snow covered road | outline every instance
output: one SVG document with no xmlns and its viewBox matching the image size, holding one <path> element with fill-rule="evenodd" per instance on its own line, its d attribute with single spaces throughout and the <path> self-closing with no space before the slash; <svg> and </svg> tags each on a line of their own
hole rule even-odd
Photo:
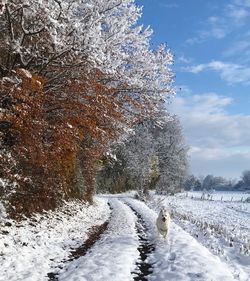
<svg viewBox="0 0 250 281">
<path fill-rule="evenodd" d="M 187 281 L 191 280 L 228 281 L 235 280 L 230 268 L 217 257 L 181 228 L 172 222 L 168 240 L 166 241 L 159 237 L 155 226 L 156 212 L 150 209 L 142 202 L 129 198 L 117 198 L 113 197 L 108 198 L 113 210 L 110 223 L 108 230 L 88 254 L 72 263 L 68 268 L 65 268 L 59 279 L 64 281 L 68 280 L 72 281 L 83 280 L 89 281 L 100 280 L 109 280 L 113 281 L 124 280 L 149 280 L 161 281 L 170 280 Z M 143 219 L 147 230 L 147 238 L 150 243 L 154 245 L 154 250 L 148 254 L 146 261 L 152 268 L 152 273 L 147 276 L 143 276 L 138 267 L 139 254 L 137 250 L 140 242 L 136 230 L 136 220 L 138 220 L 133 210 Z M 132 212 L 129 206 L 133 208 Z"/>
<path fill-rule="evenodd" d="M 104 280 L 115 281 L 122 280 L 124 281 L 131 280 L 131 272 L 134 268 L 134 264 L 138 257 L 137 246 L 138 248 L 138 238 L 135 227 L 136 218 L 131 209 L 118 200 L 114 199 L 110 201 L 112 209 L 112 214 L 107 231 L 103 236 L 86 255 L 69 264 L 59 276 L 59 281 L 93 281 Z"/>
<path fill-rule="evenodd" d="M 0 280 L 19 281 L 23 280 L 38 281 L 48 280 L 71 281 L 121 281 L 141 280 L 164 281 L 168 280 L 183 281 L 249 281 L 250 278 L 238 279 L 229 265 L 215 255 L 179 226 L 172 222 L 168 238 L 166 241 L 158 235 L 155 224 L 157 213 L 142 202 L 127 196 L 98 196 L 95 206 L 75 208 L 75 217 L 69 216 L 64 218 L 62 214 L 56 216 L 61 220 L 51 219 L 39 221 L 36 227 L 31 227 L 29 222 L 23 227 L 19 229 L 13 226 L 9 226 L 9 234 L 1 234 L 0 239 L 4 238 L 0 245 L 0 261 L 2 272 Z M 89 248 L 75 259 L 69 259 L 72 247 L 77 248 L 88 239 L 87 230 L 97 224 L 101 225 L 107 221 L 105 230 Z M 48 273 L 56 272 L 55 279 L 49 279 Z M 73 237 L 71 233 L 76 233 Z M 40 238 L 38 242 L 37 234 Z M 17 244 L 17 240 L 22 241 Z"/>
</svg>

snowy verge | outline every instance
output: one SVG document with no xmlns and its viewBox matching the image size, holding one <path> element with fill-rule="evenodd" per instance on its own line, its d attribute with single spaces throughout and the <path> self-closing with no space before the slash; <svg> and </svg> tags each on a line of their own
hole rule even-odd
<svg viewBox="0 0 250 281">
<path fill-rule="evenodd" d="M 48 280 L 47 274 L 60 265 L 64 259 L 67 259 L 71 250 L 80 246 L 88 237 L 88 230 L 95 225 L 103 224 L 108 219 L 110 214 L 110 210 L 105 199 L 96 199 L 94 205 L 84 204 L 79 201 L 68 202 L 62 207 L 55 211 L 50 211 L 43 214 L 38 214 L 29 219 L 18 222 L 11 220 L 3 220 L 0 226 L 0 258 L 1 270 L 0 281 L 8 281 L 39 281 Z"/>
<path fill-rule="evenodd" d="M 109 200 L 112 210 L 112 215 L 107 230 L 86 255 L 72 262 L 65 267 L 59 276 L 59 281 L 96 281 L 100 280 L 116 281 L 120 280 L 125 281 L 131 281 L 131 273 L 135 268 L 135 263 L 139 255 L 137 250 L 138 244 L 138 237 L 136 233 L 135 226 L 136 218 L 130 208 L 114 198 L 110 198 Z"/>
<path fill-rule="evenodd" d="M 155 251 L 150 255 L 149 260 L 153 265 L 153 273 L 149 276 L 149 280 L 160 281 L 170 280 L 187 281 L 195 280 L 212 281 L 230 281 L 235 280 L 227 264 L 223 263 L 218 257 L 214 255 L 206 248 L 185 231 L 173 222 L 171 224 L 169 235 L 167 240 L 165 242 L 156 232 L 156 228 L 155 223 L 157 215 L 156 212 L 151 209 L 141 202 L 133 199 L 124 199 L 127 203 L 133 207 L 137 212 L 141 214 L 145 221 L 149 230 L 152 239 L 155 239 Z"/>
<path fill-rule="evenodd" d="M 236 280 L 246 281 L 250 281 L 250 258 L 249 254 L 243 254 L 243 250 L 247 252 L 250 247 L 249 232 L 250 234 L 249 221 L 249 204 L 238 202 L 231 202 L 200 200 L 196 198 L 193 199 L 179 194 L 174 196 L 153 196 L 149 206 L 157 211 L 160 206 L 164 206 L 171 210 L 173 221 L 177 223 L 181 228 L 185 230 L 210 251 L 228 265 Z"/>
</svg>

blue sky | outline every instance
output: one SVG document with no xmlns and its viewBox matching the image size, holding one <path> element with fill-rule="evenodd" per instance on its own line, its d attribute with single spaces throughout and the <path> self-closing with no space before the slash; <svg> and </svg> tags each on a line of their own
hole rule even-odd
<svg viewBox="0 0 250 281">
<path fill-rule="evenodd" d="M 186 140 L 190 147 L 190 172 L 199 175 L 211 174 L 224 176 L 228 178 L 239 178 L 243 170 L 250 169 L 250 0 L 143 0 L 136 0 L 138 4 L 144 6 L 141 22 L 145 25 L 150 25 L 154 31 L 152 43 L 153 47 L 165 42 L 174 55 L 175 59 L 173 69 L 176 75 L 175 86 L 181 89 L 168 109 L 173 113 L 179 115 L 182 122 Z"/>
</svg>

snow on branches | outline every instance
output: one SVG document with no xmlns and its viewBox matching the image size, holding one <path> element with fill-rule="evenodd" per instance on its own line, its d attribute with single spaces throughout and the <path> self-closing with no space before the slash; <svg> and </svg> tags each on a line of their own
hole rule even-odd
<svg viewBox="0 0 250 281">
<path fill-rule="evenodd" d="M 51 78 L 54 82 L 68 73 L 68 70 L 83 68 L 89 70 L 96 68 L 107 75 L 107 81 L 116 85 L 124 91 L 125 85 L 131 91 L 149 93 L 173 93 L 171 86 L 173 75 L 169 68 L 172 62 L 172 54 L 162 45 L 156 50 L 150 49 L 150 42 L 152 31 L 149 27 L 138 26 L 137 21 L 141 14 L 141 8 L 135 5 L 134 0 L 97 0 L 77 0 L 73 1 L 45 0 L 12 0 L 3 6 L 0 18 L 1 39 L 0 48 L 1 52 L 0 61 L 1 72 L 5 74 L 17 67 L 28 68 Z M 55 69 L 64 70 L 59 74 L 54 74 Z"/>
<path fill-rule="evenodd" d="M 6 155 L 10 152 L 17 164 L 12 173 L 18 174 L 19 179 L 23 179 L 20 192 L 27 197 L 27 179 L 29 179 L 29 196 L 38 195 L 51 198 L 51 206 L 55 205 L 52 197 L 59 196 L 66 198 L 74 196 L 90 198 L 94 188 L 94 178 L 96 170 L 96 164 L 108 143 L 141 119 L 154 116 L 165 97 L 170 97 L 174 92 L 172 86 L 173 75 L 171 71 L 172 55 L 163 44 L 154 50 L 149 46 L 153 30 L 137 24 L 143 10 L 132 0 L 11 0 L 0 2 L 0 115 L 0 142 Z M 86 177 L 76 188 L 77 177 L 82 179 Z M 32 199 L 33 208 L 38 203 Z M 9 173 L 10 169 L 6 167 L 5 172 Z M 0 158 L 0 165 L 4 165 Z"/>
</svg>

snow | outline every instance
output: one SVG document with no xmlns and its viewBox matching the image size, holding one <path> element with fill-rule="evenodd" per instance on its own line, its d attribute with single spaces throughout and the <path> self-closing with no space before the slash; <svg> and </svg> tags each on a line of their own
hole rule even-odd
<svg viewBox="0 0 250 281">
<path fill-rule="evenodd" d="M 87 237 L 88 230 L 94 225 L 101 224 L 108 219 L 110 212 L 108 206 L 103 201 L 98 199 L 94 205 L 84 205 L 79 202 L 74 202 L 68 203 L 62 208 L 54 212 L 48 212 L 42 215 L 37 215 L 29 219 L 19 222 L 15 222 L 11 220 L 2 220 L 0 227 L 0 258 L 1 270 L 0 281 L 12 280 L 14 281 L 21 280 L 37 281 L 48 280 L 47 274 L 62 263 L 61 261 L 69 256 L 71 248 L 75 248 L 83 243 Z"/>
<path fill-rule="evenodd" d="M 0 219 L 2 219 L 6 217 L 6 211 L 4 206 L 0 201 Z"/>
<path fill-rule="evenodd" d="M 226 232 L 218 236 L 208 227 L 209 223 L 216 222 L 221 223 L 220 218 L 215 212 L 222 212 L 224 222 L 223 226 L 226 230 L 230 223 L 236 223 L 240 230 L 249 235 L 249 224 L 241 224 L 249 215 L 248 210 L 249 204 L 240 202 L 227 202 L 200 200 L 181 195 L 166 197 L 153 195 L 151 201 L 145 203 L 132 198 L 132 193 L 118 195 L 102 195 L 96 196 L 94 205 L 83 204 L 80 200 L 68 203 L 54 211 L 48 212 L 17 222 L 3 217 L 0 226 L 0 257 L 1 271 L 0 280 L 9 281 L 23 280 L 38 281 L 48 280 L 48 273 L 56 273 L 59 281 L 89 281 L 96 280 L 122 281 L 132 280 L 135 273 L 139 270 L 138 261 L 142 262 L 138 249 L 141 242 L 137 232 L 138 223 L 137 214 L 141 216 L 145 224 L 146 235 L 149 243 L 154 244 L 154 250 L 148 254 L 146 262 L 151 265 L 153 271 L 147 278 L 152 281 L 176 280 L 181 281 L 232 281 L 250 281 L 250 276 L 248 255 L 236 251 L 235 246 L 229 247 L 225 243 Z M 83 244 L 89 237 L 91 227 L 101 225 L 107 221 L 109 222 L 107 228 L 85 254 L 74 260 L 69 259 L 72 249 L 76 249 Z M 156 220 L 159 209 L 163 205 L 169 208 L 173 215 L 170 226 L 170 233 L 165 241 L 158 233 L 156 226 Z M 199 228 L 196 220 L 208 223 L 205 229 Z M 244 204 L 244 212 L 237 211 L 241 206 L 237 204 Z M 226 219 L 226 212 L 233 216 Z M 235 245 L 241 242 L 238 236 Z M 224 250 L 223 254 L 218 249 Z"/>
<path fill-rule="evenodd" d="M 243 202 L 250 196 L 250 193 L 244 192 L 239 192 L 231 191 L 227 192 L 223 191 L 214 191 L 210 193 L 209 193 L 212 197 L 212 201 L 227 201 L 234 202 L 238 201 Z M 190 192 L 186 192 L 185 194 L 187 197 L 191 197 L 195 198 L 200 199 L 202 195 L 202 192 L 200 191 L 194 191 Z M 183 194 L 180 194 L 176 196 L 183 197 Z"/>
<path fill-rule="evenodd" d="M 156 234 L 155 222 L 157 217 L 157 213 L 150 209 L 143 203 L 131 199 L 126 201 L 136 209 L 145 219 L 148 227 L 150 227 L 151 239 L 154 237 L 156 244 L 155 252 L 150 256 L 149 260 L 154 266 L 153 274 L 150 276 L 149 280 L 155 280 L 159 281 L 172 280 L 184 281 L 193 280 L 212 280 L 214 281 L 219 280 L 226 281 L 235 280 L 227 265 L 221 261 L 218 257 L 214 255 L 186 232 L 173 222 L 171 224 L 168 241 L 165 241 Z"/>
<path fill-rule="evenodd" d="M 137 246 L 138 248 L 138 238 L 135 229 L 135 223 L 136 219 L 131 209 L 116 199 L 111 199 L 110 203 L 113 210 L 113 215 L 110 221 L 107 233 L 102 238 L 92 249 L 89 253 L 70 264 L 59 277 L 59 281 L 96 280 L 94 281 L 103 280 L 115 281 L 120 280 L 127 281 L 131 280 L 131 272 L 135 266 L 135 262 L 138 257 Z"/>
<path fill-rule="evenodd" d="M 184 194 L 180 194 L 173 196 L 166 197 L 162 196 L 155 196 L 150 205 L 153 209 L 158 209 L 160 205 L 165 206 L 171 211 L 174 221 L 196 239 L 200 243 L 224 262 L 228 264 L 236 279 L 245 281 L 250 280 L 250 258 L 249 254 L 250 242 L 250 203 L 241 202 L 242 194 L 234 193 L 234 197 L 239 200 L 231 202 L 232 193 L 221 192 L 218 194 L 214 194 L 215 201 L 207 200 L 201 200 L 201 194 L 193 193 L 189 193 L 188 197 Z M 228 201 L 220 201 L 222 196 Z"/>
</svg>

